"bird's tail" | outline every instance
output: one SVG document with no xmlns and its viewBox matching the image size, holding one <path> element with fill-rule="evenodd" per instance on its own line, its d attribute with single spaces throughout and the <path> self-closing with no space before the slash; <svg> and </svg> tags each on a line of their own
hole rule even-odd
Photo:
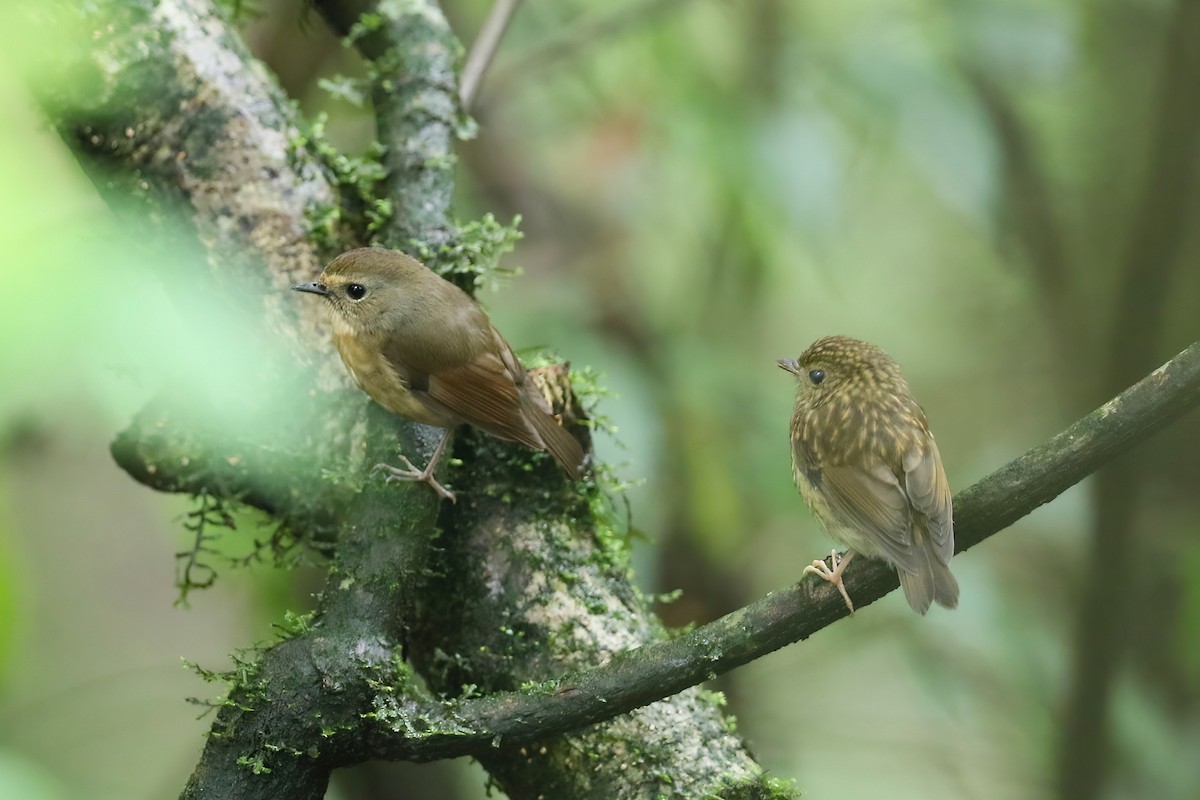
<svg viewBox="0 0 1200 800">
<path fill-rule="evenodd" d="M 918 571 L 914 572 L 898 569 L 900 581 L 909 605 L 919 614 L 924 615 L 933 601 L 948 609 L 954 609 L 957 605 L 959 593 L 958 583 L 947 565 L 939 559 L 928 542 L 924 542 L 923 553 L 925 557 Z"/>
<path fill-rule="evenodd" d="M 581 445 L 556 419 L 537 403 L 525 396 L 524 401 L 529 406 L 526 410 L 525 417 L 536 431 L 544 447 L 573 480 L 580 479 L 583 471 L 585 454 Z"/>
</svg>

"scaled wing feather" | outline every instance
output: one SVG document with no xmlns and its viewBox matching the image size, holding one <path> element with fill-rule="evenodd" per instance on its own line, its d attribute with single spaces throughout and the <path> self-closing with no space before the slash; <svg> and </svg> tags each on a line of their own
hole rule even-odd
<svg viewBox="0 0 1200 800">
<path fill-rule="evenodd" d="M 933 551 L 943 563 L 948 564 L 953 556 L 953 536 L 952 497 L 949 485 L 935 441 L 930 435 L 925 441 L 925 447 L 917 446 L 909 450 L 903 460 L 907 493 L 914 511 L 927 520 L 925 528 L 929 535 Z"/>
<path fill-rule="evenodd" d="M 897 478 L 887 466 L 881 463 L 870 470 L 846 466 L 825 467 L 822 471 L 822 483 L 824 496 L 844 525 L 869 537 L 889 559 L 904 569 L 914 571 L 920 567 L 921 555 L 915 547 L 910 529 L 911 514 L 908 502 Z"/>
</svg>

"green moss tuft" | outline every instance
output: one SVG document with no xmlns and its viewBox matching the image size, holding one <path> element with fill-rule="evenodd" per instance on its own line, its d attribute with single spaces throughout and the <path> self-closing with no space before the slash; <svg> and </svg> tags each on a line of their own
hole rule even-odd
<svg viewBox="0 0 1200 800">
<path fill-rule="evenodd" d="M 368 239 L 371 232 L 378 230 L 389 220 L 392 213 L 391 202 L 379 197 L 379 188 L 387 173 L 382 163 L 383 145 L 374 141 L 361 157 L 346 156 L 326 139 L 327 114 L 321 113 L 305 128 L 298 130 L 288 142 L 288 152 L 294 165 L 302 163 L 301 153 L 313 156 L 326 166 L 342 195 L 341 208 L 322 203 L 313 203 L 306 210 L 309 237 L 323 252 L 332 253 L 344 249 L 344 242 L 349 238 Z M 340 87 L 345 94 L 353 95 L 360 85 L 354 79 L 344 78 L 324 88 Z M 346 235 L 345 227 L 356 234 Z"/>
<path fill-rule="evenodd" d="M 456 234 L 451 242 L 437 247 L 415 241 L 411 243 L 416 256 L 437 273 L 472 293 L 485 287 L 494 289 L 521 272 L 518 268 L 503 268 L 498 265 L 502 256 L 512 251 L 523 235 L 519 230 L 520 217 L 515 217 L 511 225 L 501 225 L 490 212 L 479 220 L 456 224 Z"/>
<path fill-rule="evenodd" d="M 794 781 L 781 779 L 766 775 L 760 775 L 753 779 L 737 778 L 729 778 L 721 782 L 719 789 L 704 794 L 705 800 L 794 800 L 801 795 Z"/>
</svg>

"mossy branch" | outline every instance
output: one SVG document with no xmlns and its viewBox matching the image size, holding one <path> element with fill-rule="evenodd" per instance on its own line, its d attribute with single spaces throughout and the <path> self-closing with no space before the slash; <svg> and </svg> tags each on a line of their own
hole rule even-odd
<svg viewBox="0 0 1200 800">
<path fill-rule="evenodd" d="M 462 50 L 437 3 L 430 0 L 318 0 L 316 6 L 334 29 L 348 38 L 370 63 L 370 79 L 379 139 L 385 146 L 382 162 L 386 172 L 376 211 L 379 240 L 387 246 L 412 253 L 415 242 L 435 247 L 449 243 L 455 234 L 448 217 L 456 156 L 453 148 L 462 125 L 458 102 L 458 63 Z"/>
</svg>

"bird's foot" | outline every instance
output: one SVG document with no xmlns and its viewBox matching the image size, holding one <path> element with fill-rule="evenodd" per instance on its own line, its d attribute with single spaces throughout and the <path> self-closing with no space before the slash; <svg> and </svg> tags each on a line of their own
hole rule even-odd
<svg viewBox="0 0 1200 800">
<path fill-rule="evenodd" d="M 835 548 L 831 553 L 832 568 L 826 564 L 824 560 L 815 560 L 803 570 L 807 574 L 813 574 L 835 585 L 841 594 L 851 614 L 855 611 L 854 605 L 850 599 L 841 576 L 845 567 L 851 560 L 854 555 L 853 551 L 847 551 L 844 557 L 839 560 L 839 556 Z"/>
<path fill-rule="evenodd" d="M 376 464 L 373 468 L 374 471 L 382 471 L 388 473 L 385 479 L 386 484 L 395 481 L 414 481 L 427 483 L 440 495 L 452 502 L 456 502 L 456 495 L 440 483 L 433 474 L 433 469 L 436 464 L 436 458 L 423 470 L 416 468 L 407 457 L 400 454 L 399 458 L 403 466 L 398 467 L 383 463 Z"/>
</svg>

